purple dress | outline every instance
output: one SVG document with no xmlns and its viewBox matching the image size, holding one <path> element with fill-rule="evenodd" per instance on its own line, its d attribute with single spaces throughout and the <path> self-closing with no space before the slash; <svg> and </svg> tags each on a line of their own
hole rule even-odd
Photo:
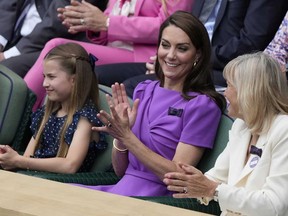
<svg viewBox="0 0 288 216">
<path fill-rule="evenodd" d="M 221 114 L 220 110 L 213 100 L 206 96 L 191 92 L 191 95 L 196 97 L 188 101 L 184 99 L 179 92 L 174 91 L 160 87 L 158 81 L 146 81 L 139 84 L 135 90 L 134 99 L 139 98 L 140 101 L 137 118 L 133 130 L 136 136 L 148 147 L 152 150 L 165 158 L 172 160 L 176 150 L 177 144 L 180 142 L 206 148 L 212 148 Z M 155 175 L 150 171 L 131 153 L 129 153 L 129 164 L 125 174 L 116 185 L 100 186 L 84 186 L 89 188 L 127 196 L 170 196 L 172 193 L 168 191 L 165 184 Z"/>
</svg>

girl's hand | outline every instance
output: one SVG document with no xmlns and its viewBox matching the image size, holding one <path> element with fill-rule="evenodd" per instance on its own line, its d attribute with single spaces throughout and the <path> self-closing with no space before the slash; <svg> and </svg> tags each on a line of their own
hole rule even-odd
<svg viewBox="0 0 288 216">
<path fill-rule="evenodd" d="M 82 2 L 75 1 L 71 1 L 71 5 L 67 6 L 64 8 L 59 8 L 57 9 L 58 13 L 58 17 L 64 22 L 62 22 L 67 28 L 68 26 L 68 31 L 73 34 L 75 33 L 82 32 L 88 30 L 95 32 L 98 32 L 103 30 L 107 30 L 106 23 L 108 17 L 97 7 L 83 0 Z"/>
<path fill-rule="evenodd" d="M 18 153 L 9 146 L 7 145 L 0 145 L 0 153 L 1 151 L 0 158 L 0 164 L 3 169 L 7 170 L 11 170 L 17 168 L 16 164 L 18 159 L 21 156 Z"/>
</svg>

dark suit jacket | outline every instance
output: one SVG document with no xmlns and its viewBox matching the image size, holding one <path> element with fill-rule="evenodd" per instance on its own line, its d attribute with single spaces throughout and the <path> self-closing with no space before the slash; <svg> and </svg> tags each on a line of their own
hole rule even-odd
<svg viewBox="0 0 288 216">
<path fill-rule="evenodd" d="M 24 37 L 21 37 L 16 44 L 10 44 L 10 47 L 16 45 L 17 49 L 20 51 L 21 55 L 7 59 L 1 62 L 1 63 L 17 73 L 18 74 L 23 77 L 36 60 L 39 54 L 47 42 L 51 39 L 56 37 L 60 37 L 74 40 L 87 41 L 86 35 L 85 31 L 77 34 L 70 34 L 57 16 L 57 8 L 66 6 L 70 4 L 70 0 L 34 0 L 39 14 L 42 19 L 42 22 L 38 23 L 30 34 Z M 3 35 L 8 41 L 12 39 L 14 28 L 17 18 L 21 12 L 21 7 L 23 3 L 23 0 L 0 0 L 0 14 L 1 12 L 0 21 L 0 35 Z M 99 6 L 103 11 L 106 6 L 107 0 L 87 0 L 95 5 Z"/>
<path fill-rule="evenodd" d="M 214 28 L 211 44 L 212 44 L 212 54 L 211 61 L 214 72 L 214 82 L 219 85 L 226 85 L 222 75 L 223 69 L 228 62 L 237 56 L 255 51 L 263 51 L 268 45 L 273 38 L 281 23 L 288 9 L 288 0 L 283 0 L 222 0 Z M 196 0 L 193 9 L 193 14 L 198 17 L 199 17 L 204 1 L 202 0 Z"/>
<path fill-rule="evenodd" d="M 71 34 L 67 32 L 67 27 L 63 26 L 57 16 L 57 7 L 63 7 L 69 4 L 71 2 L 68 0 L 35 0 L 36 7 L 41 18 L 42 22 L 38 23 L 30 34 L 24 37 L 21 37 L 17 43 L 16 46 L 21 53 L 27 53 L 41 50 L 44 46 L 46 42 L 55 37 L 64 37 L 74 39 L 81 39 L 86 38 L 84 34 L 71 35 Z M 4 13 L 10 16 L 10 23 L 16 24 L 17 18 L 21 12 L 22 5 L 24 1 L 18 0 L 8 0 L 11 1 L 10 6 L 15 9 L 14 13 L 9 11 Z M 13 33 L 14 29 L 14 25 L 11 25 L 9 31 L 4 32 L 3 35 L 7 34 L 9 32 L 7 37 L 8 41 L 12 40 Z M 7 23 L 2 23 L 0 18 L 0 26 L 6 26 L 5 28 L 7 29 Z M 6 3 L 0 3 L 1 4 L 8 4 Z M 9 46 L 15 45 L 14 43 Z"/>
<path fill-rule="evenodd" d="M 0 20 L 0 35 L 1 35 L 6 39 L 9 41 L 12 38 L 13 34 L 14 25 L 16 22 L 18 14 L 17 7 L 17 0 L 12 0 L 8 1 L 2 0 L 0 2 L 0 15 L 1 13 Z"/>
</svg>

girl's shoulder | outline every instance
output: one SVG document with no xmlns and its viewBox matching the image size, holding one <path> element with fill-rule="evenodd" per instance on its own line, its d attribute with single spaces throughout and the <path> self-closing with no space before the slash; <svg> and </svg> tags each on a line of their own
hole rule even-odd
<svg viewBox="0 0 288 216">
<path fill-rule="evenodd" d="M 31 119 L 32 125 L 36 125 L 34 124 L 38 125 L 39 121 L 42 120 L 43 117 L 45 112 L 45 106 L 42 107 L 38 109 L 34 112 L 31 114 Z"/>
<path fill-rule="evenodd" d="M 97 114 L 98 112 L 98 110 L 95 104 L 90 100 L 86 103 L 85 103 L 83 107 L 77 111 L 76 110 L 76 114 L 84 115 L 88 113 L 88 114 L 95 113 Z"/>
<path fill-rule="evenodd" d="M 32 134 L 35 134 L 39 127 L 44 115 L 45 110 L 45 106 L 42 107 L 38 109 L 34 112 L 31 115 L 31 123 L 30 128 L 32 132 Z"/>
<path fill-rule="evenodd" d="M 93 125 L 97 125 L 98 126 L 102 125 L 101 121 L 98 119 L 97 115 L 99 111 L 98 110 L 96 106 L 92 101 L 88 101 L 80 110 L 76 111 L 76 112 L 73 117 L 73 121 L 78 122 L 80 117 L 84 117 L 88 119 L 88 121 L 92 123 Z"/>
<path fill-rule="evenodd" d="M 34 118 L 38 116 L 43 116 L 45 111 L 45 105 L 35 111 L 31 114 L 32 118 Z"/>
</svg>

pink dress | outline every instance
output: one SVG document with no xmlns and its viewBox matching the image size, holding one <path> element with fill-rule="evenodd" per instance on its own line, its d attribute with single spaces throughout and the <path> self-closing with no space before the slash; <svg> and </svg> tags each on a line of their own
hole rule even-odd
<svg viewBox="0 0 288 216">
<path fill-rule="evenodd" d="M 69 42 L 74 42 L 78 43 L 84 47 L 88 53 L 94 54 L 99 60 L 97 63 L 98 65 L 105 64 L 127 62 L 145 62 L 149 61 L 149 57 L 156 54 L 158 34 L 161 23 L 166 19 L 168 15 L 178 10 L 182 10 L 191 12 L 194 0 L 183 0 L 179 1 L 171 0 L 166 0 L 166 7 L 162 6 L 161 1 L 155 0 L 137 0 L 136 3 L 134 13 L 131 15 L 126 16 L 122 15 L 113 15 L 113 8 L 117 0 L 110 0 L 107 8 L 104 13 L 109 16 L 110 19 L 108 31 L 104 31 L 96 33 L 88 31 L 87 34 L 92 43 L 88 43 L 58 38 L 50 40 L 45 46 L 39 57 L 31 69 L 29 70 L 24 79 L 28 86 L 38 97 L 33 109 L 35 110 L 42 105 L 42 102 L 45 96 L 45 91 L 42 86 L 43 78 L 43 59 L 52 48 L 58 45 Z"/>
</svg>

